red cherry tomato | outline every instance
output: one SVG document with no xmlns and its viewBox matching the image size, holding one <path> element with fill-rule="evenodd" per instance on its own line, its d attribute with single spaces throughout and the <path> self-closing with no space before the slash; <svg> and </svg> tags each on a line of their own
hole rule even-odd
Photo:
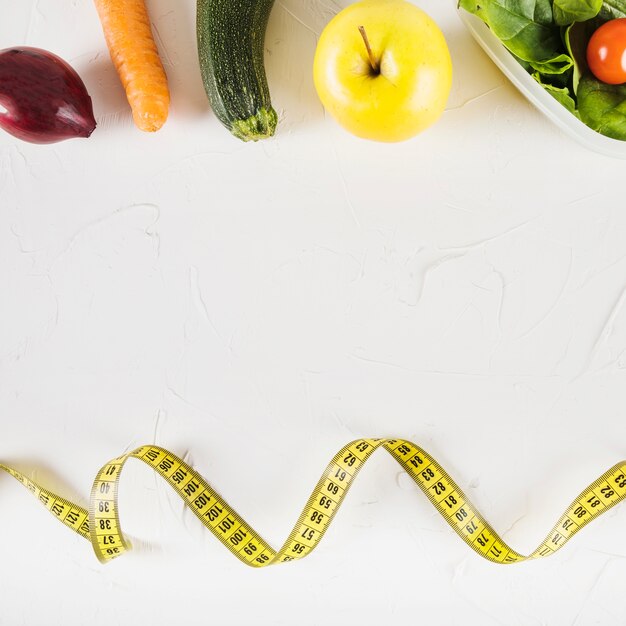
<svg viewBox="0 0 626 626">
<path fill-rule="evenodd" d="M 587 62 L 591 71 L 598 80 L 608 84 L 619 84 L 626 83 L 626 18 L 620 18 L 606 22 L 596 30 L 590 39 L 587 48 Z"/>
</svg>

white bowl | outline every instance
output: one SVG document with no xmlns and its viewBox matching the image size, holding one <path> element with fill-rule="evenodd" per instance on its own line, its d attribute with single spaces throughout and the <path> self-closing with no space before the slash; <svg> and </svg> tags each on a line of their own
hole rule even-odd
<svg viewBox="0 0 626 626">
<path fill-rule="evenodd" d="M 518 89 L 525 97 L 557 125 L 560 129 L 586 147 L 597 152 L 613 157 L 626 159 L 626 141 L 609 138 L 591 129 L 573 115 L 534 80 L 509 52 L 482 20 L 462 9 L 458 9 L 458 15 L 473 37 L 504 74 Z"/>
</svg>

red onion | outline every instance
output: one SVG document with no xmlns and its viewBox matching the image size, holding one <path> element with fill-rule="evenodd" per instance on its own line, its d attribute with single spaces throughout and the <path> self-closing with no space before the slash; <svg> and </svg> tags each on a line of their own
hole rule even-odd
<svg viewBox="0 0 626 626">
<path fill-rule="evenodd" d="M 76 137 L 89 137 L 96 126 L 90 97 L 82 80 L 72 67 L 56 55 L 40 49 L 25 47 L 16 47 L 0 51 L 0 127 L 19 139 L 38 144 L 52 143 Z"/>
</svg>

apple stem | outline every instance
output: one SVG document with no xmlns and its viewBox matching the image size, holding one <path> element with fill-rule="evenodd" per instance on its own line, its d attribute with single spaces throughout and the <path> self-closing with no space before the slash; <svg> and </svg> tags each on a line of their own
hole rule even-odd
<svg viewBox="0 0 626 626">
<path fill-rule="evenodd" d="M 377 75 L 380 73 L 380 66 L 378 61 L 375 57 L 373 52 L 366 32 L 364 26 L 359 26 L 359 31 L 362 37 L 368 54 L 369 60 L 373 73 Z"/>
</svg>

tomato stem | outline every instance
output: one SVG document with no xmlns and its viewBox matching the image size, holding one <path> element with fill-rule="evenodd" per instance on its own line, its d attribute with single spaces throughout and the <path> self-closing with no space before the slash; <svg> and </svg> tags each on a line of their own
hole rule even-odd
<svg viewBox="0 0 626 626">
<path fill-rule="evenodd" d="M 380 74 L 380 65 L 373 52 L 366 32 L 364 26 L 359 26 L 359 31 L 363 39 L 367 52 L 372 71 L 376 75 Z"/>
</svg>

